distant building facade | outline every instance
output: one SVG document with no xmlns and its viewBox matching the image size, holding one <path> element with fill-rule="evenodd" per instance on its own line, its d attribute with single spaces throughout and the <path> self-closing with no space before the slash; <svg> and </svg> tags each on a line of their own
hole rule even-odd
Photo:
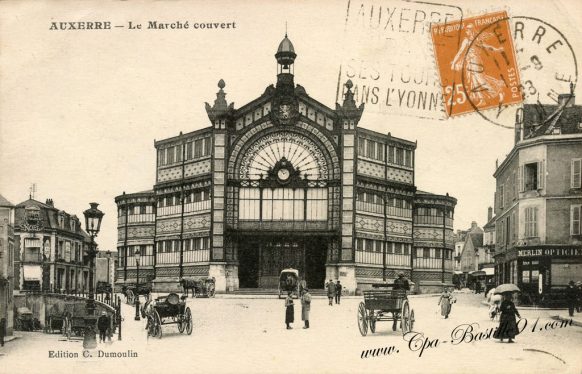
<svg viewBox="0 0 582 374">
<path fill-rule="evenodd" d="M 82 229 L 80 220 L 75 216 L 56 208 L 51 198 L 46 200 L 46 204 L 33 199 L 29 199 L 15 206 L 15 239 L 14 286 L 16 290 L 71 291 L 89 291 L 89 261 L 86 255 L 91 239 Z"/>
<path fill-rule="evenodd" d="M 14 206 L 0 194 L 0 318 L 6 319 L 7 335 L 12 335 L 13 329 L 13 301 L 14 273 L 13 269 L 14 263 L 14 229 L 13 225 L 14 221 Z"/>
<path fill-rule="evenodd" d="M 345 99 L 333 109 L 310 97 L 302 86 L 295 85 L 293 72 L 296 55 L 290 40 L 285 36 L 276 53 L 278 73 L 276 85 L 269 86 L 261 96 L 237 109 L 226 101 L 223 81 L 219 81 L 219 91 L 213 105 L 205 104 L 211 126 L 155 142 L 157 160 L 155 185 L 151 191 L 123 194 L 115 198 L 118 208 L 118 284 L 136 282 L 135 250 L 140 250 L 140 280 L 151 280 L 157 290 L 175 289 L 181 277 L 215 277 L 217 292 L 245 288 L 277 288 L 281 269 L 292 267 L 298 269 L 310 288 L 323 288 L 326 279 L 338 279 L 350 293 L 403 272 L 424 290 L 434 287 L 441 289 L 442 282 L 451 283 L 453 242 L 452 238 L 455 197 L 418 191 L 415 185 L 415 142 L 364 129 L 359 124 L 364 106 L 356 107 L 350 81 L 344 87 Z"/>
<path fill-rule="evenodd" d="M 497 168 L 494 174 L 497 187 L 495 195 L 495 263 L 498 283 L 516 283 L 528 299 L 535 301 L 545 294 L 565 287 L 570 280 L 582 280 L 582 233 L 581 220 L 582 198 L 582 106 L 575 106 L 575 98 L 573 93 L 559 95 L 557 105 L 525 105 L 522 113 L 516 118 L 515 135 L 515 144 L 509 155 Z"/>
</svg>

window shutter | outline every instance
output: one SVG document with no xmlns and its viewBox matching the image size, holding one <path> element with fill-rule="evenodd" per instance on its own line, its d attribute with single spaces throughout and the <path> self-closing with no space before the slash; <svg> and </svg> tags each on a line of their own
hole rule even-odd
<svg viewBox="0 0 582 374">
<path fill-rule="evenodd" d="M 522 165 L 520 165 L 518 169 L 518 178 L 519 192 L 523 192 L 524 190 L 524 166 Z"/>
<path fill-rule="evenodd" d="M 582 230 L 581 226 L 581 222 L 582 206 L 578 205 L 579 206 L 571 206 L 571 218 L 570 220 L 571 224 L 570 231 L 571 235 L 580 235 Z"/>
<path fill-rule="evenodd" d="M 533 227 L 532 233 L 533 231 L 533 236 L 536 237 L 538 236 L 538 227 L 537 223 L 538 209 L 537 207 L 534 208 L 532 208 L 533 218 L 532 216 L 533 225 L 532 223 Z"/>
<path fill-rule="evenodd" d="M 537 169 L 538 169 L 537 180 L 537 185 L 538 189 L 542 189 L 544 188 L 545 174 L 545 160 L 541 160 L 543 161 L 538 162 Z"/>
<path fill-rule="evenodd" d="M 571 162 L 571 188 L 581 188 L 582 186 L 582 159 L 573 159 Z"/>
</svg>

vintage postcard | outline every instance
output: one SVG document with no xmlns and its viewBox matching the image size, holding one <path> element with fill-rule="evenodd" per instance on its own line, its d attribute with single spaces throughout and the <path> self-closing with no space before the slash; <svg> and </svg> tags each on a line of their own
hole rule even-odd
<svg viewBox="0 0 582 374">
<path fill-rule="evenodd" d="M 2 0 L 0 4 L 0 373 L 389 373 L 582 373 L 582 105 L 577 84 L 582 46 L 582 5 L 575 0 L 471 1 L 360 0 L 324 1 L 142 1 Z"/>
</svg>

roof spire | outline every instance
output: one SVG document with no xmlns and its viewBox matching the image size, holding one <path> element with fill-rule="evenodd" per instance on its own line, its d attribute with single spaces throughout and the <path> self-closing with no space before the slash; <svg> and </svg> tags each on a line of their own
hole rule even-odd
<svg viewBox="0 0 582 374">
<path fill-rule="evenodd" d="M 287 31 L 287 20 L 285 23 L 285 37 L 286 39 L 288 35 L 286 34 L 288 34 Z"/>
</svg>

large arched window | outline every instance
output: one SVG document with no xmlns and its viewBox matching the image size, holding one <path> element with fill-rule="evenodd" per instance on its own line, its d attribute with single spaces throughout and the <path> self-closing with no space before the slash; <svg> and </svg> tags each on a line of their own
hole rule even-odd
<svg viewBox="0 0 582 374">
<path fill-rule="evenodd" d="M 286 131 L 282 131 L 263 136 L 247 149 L 243 154 L 238 175 L 241 181 L 252 181 L 253 186 L 244 186 L 239 189 L 239 220 L 266 221 L 325 221 L 328 217 L 328 188 L 324 181 L 321 185 L 317 181 L 329 180 L 328 172 L 329 170 L 326 158 L 315 142 L 303 135 Z M 286 169 L 285 173 L 277 173 L 282 169 Z"/>
<path fill-rule="evenodd" d="M 323 180 L 328 179 L 328 165 L 325 157 L 315 142 L 303 135 L 291 132 L 283 131 L 267 135 L 259 139 L 251 146 L 246 151 L 242 157 L 239 172 L 239 178 L 243 180 L 256 180 L 267 177 L 269 170 L 275 167 L 278 162 L 284 158 L 299 172 L 302 178 L 306 176 L 308 180 Z"/>
</svg>

